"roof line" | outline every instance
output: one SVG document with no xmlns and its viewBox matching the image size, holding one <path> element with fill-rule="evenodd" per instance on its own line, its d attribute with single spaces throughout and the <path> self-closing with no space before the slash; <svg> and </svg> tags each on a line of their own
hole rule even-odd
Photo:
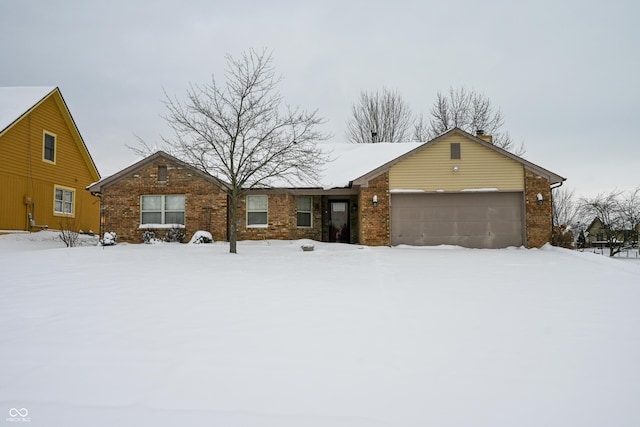
<svg viewBox="0 0 640 427">
<path fill-rule="evenodd" d="M 43 96 L 40 100 L 35 103 L 3 129 L 0 130 L 0 137 L 9 130 L 31 112 L 44 102 L 58 87 L 53 87 L 50 91 Z"/>
<path fill-rule="evenodd" d="M 524 159 L 506 150 L 473 135 L 457 127 L 447 131 L 400 156 L 353 180 L 353 184 L 364 185 L 370 180 L 389 170 L 391 166 L 408 157 L 436 143 L 452 134 L 457 133 L 510 158 L 522 164 L 529 169 L 541 175 L 545 175 L 549 180 L 551 184 L 565 181 L 565 178 Z"/>
<path fill-rule="evenodd" d="M 163 158 L 188 169 L 206 180 L 218 185 L 222 188 L 226 188 L 227 184 L 215 177 L 161 150 L 159 150 L 112 175 L 90 185 L 85 188 L 93 193 L 101 193 L 103 189 L 111 185 L 126 176 L 144 167 L 159 158 Z"/>
</svg>

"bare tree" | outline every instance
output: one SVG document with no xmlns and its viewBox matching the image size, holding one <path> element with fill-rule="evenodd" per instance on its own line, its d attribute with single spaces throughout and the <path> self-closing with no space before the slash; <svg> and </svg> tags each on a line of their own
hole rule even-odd
<svg viewBox="0 0 640 427">
<path fill-rule="evenodd" d="M 282 95 L 276 90 L 281 78 L 275 74 L 271 54 L 264 50 L 260 52 L 250 50 L 237 59 L 227 54 L 226 83 L 221 86 L 213 76 L 211 83 L 201 86 L 191 85 L 187 92 L 187 100 L 182 102 L 165 94 L 165 104 L 168 112 L 165 118 L 174 132 L 173 138 L 162 138 L 171 148 L 172 152 L 194 166 L 228 183 L 225 189 L 229 197 L 230 228 L 229 232 L 230 252 L 237 253 L 237 238 L 238 208 L 240 199 L 249 189 L 274 185 L 277 180 L 294 186 L 303 183 L 317 183 L 319 170 L 327 158 L 317 145 L 317 141 L 325 139 L 326 135 L 315 129 L 325 121 L 317 116 L 317 111 L 310 112 L 284 104 Z"/>
<path fill-rule="evenodd" d="M 589 217 L 594 220 L 598 218 L 602 224 L 604 236 L 609 248 L 609 256 L 613 256 L 622 251 L 626 242 L 624 230 L 626 222 L 621 207 L 620 199 L 622 192 L 615 190 L 607 193 L 602 193 L 592 198 L 585 198 L 581 199 L 581 211 L 583 215 Z"/>
<path fill-rule="evenodd" d="M 392 91 L 384 88 L 382 90 L 371 93 L 362 91 L 358 102 L 352 105 L 352 116 L 347 123 L 347 129 L 346 136 L 349 141 L 354 143 L 405 142 L 409 136 L 409 132 L 413 122 L 413 116 L 408 105 L 396 90 Z"/>
<path fill-rule="evenodd" d="M 553 223 L 552 244 L 556 246 L 568 247 L 572 247 L 574 234 L 573 230 L 578 221 L 578 206 L 574 200 L 574 190 L 564 187 L 560 187 L 553 190 L 552 205 L 552 219 Z"/>
<path fill-rule="evenodd" d="M 516 148 L 513 140 L 508 131 L 501 131 L 505 121 L 499 108 L 495 108 L 488 97 L 473 90 L 469 91 L 463 87 L 457 88 L 451 87 L 447 93 L 438 92 L 436 99 L 430 111 L 430 117 L 429 124 L 424 126 L 421 132 L 427 135 L 431 139 L 455 127 L 462 129 L 473 134 L 479 129 L 492 136 L 492 144 L 521 156 L 525 151 L 523 144 Z"/>
<path fill-rule="evenodd" d="M 413 127 L 413 141 L 421 142 L 425 142 L 431 139 L 431 135 L 429 132 L 428 125 L 425 120 L 423 115 L 421 114 L 418 119 L 415 120 Z"/>
<path fill-rule="evenodd" d="M 575 190 L 565 187 L 560 187 L 553 189 L 553 199 L 552 204 L 553 212 L 552 214 L 553 224 L 558 226 L 565 225 L 572 227 L 578 222 L 579 207 L 575 200 Z"/>
<path fill-rule="evenodd" d="M 623 219 L 625 229 L 629 235 L 628 240 L 633 244 L 638 245 L 638 237 L 640 229 L 640 186 L 624 195 L 620 201 L 620 213 Z"/>
</svg>

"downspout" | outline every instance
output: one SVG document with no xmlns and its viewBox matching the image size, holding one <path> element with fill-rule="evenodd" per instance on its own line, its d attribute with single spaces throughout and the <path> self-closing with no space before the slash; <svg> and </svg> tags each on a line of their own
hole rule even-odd
<svg viewBox="0 0 640 427">
<path fill-rule="evenodd" d="M 551 206 L 552 211 L 551 216 L 551 241 L 553 241 L 554 227 L 554 222 L 553 201 L 553 190 L 562 186 L 564 181 L 560 181 L 559 183 L 554 184 L 550 186 Z"/>
</svg>

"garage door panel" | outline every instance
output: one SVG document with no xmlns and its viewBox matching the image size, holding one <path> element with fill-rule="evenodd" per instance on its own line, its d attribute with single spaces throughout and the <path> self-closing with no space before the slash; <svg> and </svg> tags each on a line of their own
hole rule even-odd
<svg viewBox="0 0 640 427">
<path fill-rule="evenodd" d="M 457 211 L 455 216 L 448 217 L 452 219 L 454 218 L 462 221 L 477 222 L 481 220 L 485 221 L 489 218 L 489 213 L 484 208 L 473 207 L 465 209 L 464 207 L 456 207 Z"/>
<path fill-rule="evenodd" d="M 428 245 L 455 245 L 478 248 L 496 248 L 510 246 L 519 246 L 523 244 L 522 193 L 459 193 L 455 194 L 392 194 L 391 213 L 391 244 Z"/>
</svg>

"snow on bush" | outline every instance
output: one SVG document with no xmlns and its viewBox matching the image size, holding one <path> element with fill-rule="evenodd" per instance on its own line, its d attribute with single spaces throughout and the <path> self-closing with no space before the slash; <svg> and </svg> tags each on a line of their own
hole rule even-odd
<svg viewBox="0 0 640 427">
<path fill-rule="evenodd" d="M 185 234 L 184 231 L 180 228 L 175 227 L 168 230 L 165 240 L 168 242 L 183 242 L 181 241 L 185 238 Z"/>
<path fill-rule="evenodd" d="M 117 234 L 114 232 L 105 232 L 103 238 L 100 242 L 102 246 L 108 246 L 115 245 L 117 242 Z"/>
<path fill-rule="evenodd" d="M 155 238 L 155 232 L 148 230 L 147 230 L 142 233 L 142 239 L 145 244 L 148 244 L 157 243 L 156 240 L 160 240 Z"/>
<path fill-rule="evenodd" d="M 195 233 L 194 234 L 189 243 L 197 244 L 208 243 L 212 243 L 213 239 L 211 233 L 206 231 L 205 231 L 200 230 Z"/>
</svg>

